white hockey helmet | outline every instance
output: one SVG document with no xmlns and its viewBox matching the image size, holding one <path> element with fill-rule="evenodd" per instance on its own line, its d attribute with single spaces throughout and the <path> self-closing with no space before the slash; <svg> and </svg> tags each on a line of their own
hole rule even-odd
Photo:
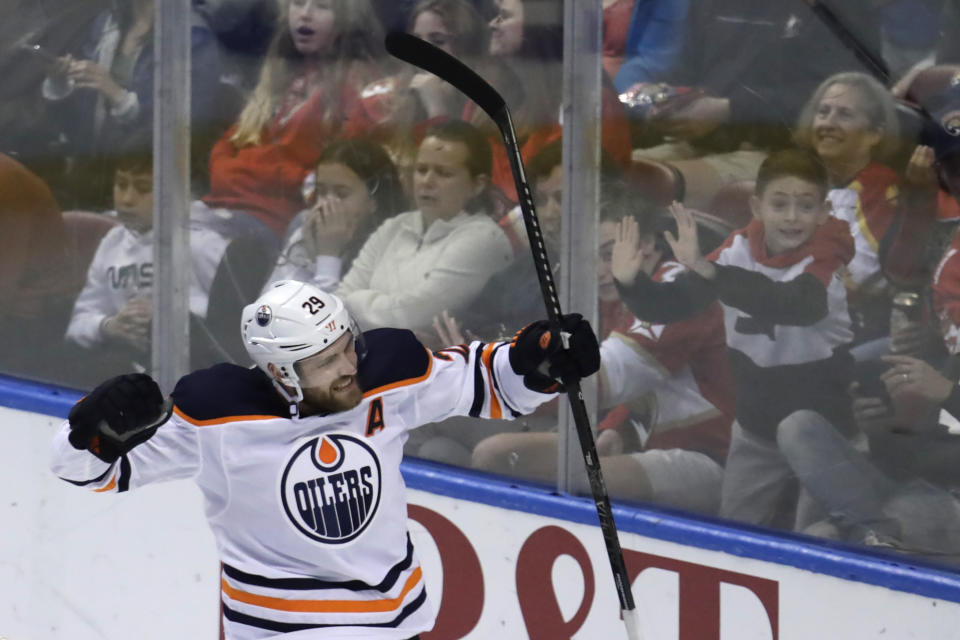
<svg viewBox="0 0 960 640">
<path fill-rule="evenodd" d="M 273 365 L 279 373 L 280 383 L 295 390 L 296 396 L 291 396 L 278 384 L 278 388 L 290 402 L 300 402 L 304 397 L 294 365 L 296 362 L 319 353 L 331 345 L 346 332 L 351 331 L 358 342 L 357 351 L 362 355 L 361 334 L 340 298 L 313 285 L 292 280 L 283 280 L 272 283 L 256 301 L 244 307 L 241 320 L 242 337 L 248 353 L 257 366 L 273 378 L 269 365 Z"/>
</svg>

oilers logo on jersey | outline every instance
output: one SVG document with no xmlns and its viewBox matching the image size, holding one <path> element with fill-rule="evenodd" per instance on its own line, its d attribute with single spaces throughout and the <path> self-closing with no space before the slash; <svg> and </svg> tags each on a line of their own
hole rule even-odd
<svg viewBox="0 0 960 640">
<path fill-rule="evenodd" d="M 312 540 L 328 544 L 343 544 L 355 539 L 364 531 L 376 515 L 381 495 L 381 466 L 376 452 L 362 439 L 348 433 L 326 433 L 315 437 L 298 447 L 286 465 L 281 480 L 281 498 L 286 515 L 297 530 Z"/>
</svg>

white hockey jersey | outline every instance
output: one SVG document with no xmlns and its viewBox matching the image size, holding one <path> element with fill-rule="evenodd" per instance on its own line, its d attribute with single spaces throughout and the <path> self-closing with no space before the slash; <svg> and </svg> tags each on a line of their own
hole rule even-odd
<svg viewBox="0 0 960 640">
<path fill-rule="evenodd" d="M 283 635 L 292 638 L 331 639 L 336 638 L 405 639 L 431 628 L 436 614 L 427 599 L 422 572 L 407 531 L 405 485 L 399 469 L 408 430 L 453 415 L 511 419 L 554 397 L 527 389 L 508 363 L 508 343 L 474 343 L 430 353 L 406 330 L 380 329 L 364 333 L 368 353 L 360 362 L 358 377 L 365 392 L 361 404 L 347 412 L 290 419 L 289 408 L 262 371 L 224 364 L 190 374 L 179 382 L 174 392 L 175 412 L 153 437 L 111 465 L 68 444 L 69 423 L 64 423 L 53 444 L 52 469 L 63 479 L 99 492 L 127 491 L 153 482 L 192 477 L 204 495 L 206 515 L 215 535 L 223 568 L 221 583 L 225 638 L 232 640 L 250 640 Z"/>
<path fill-rule="evenodd" d="M 153 232 L 139 233 L 118 224 L 102 238 L 88 271 L 86 283 L 75 304 L 65 337 L 84 347 L 92 347 L 101 342 L 100 327 L 104 318 L 115 315 L 134 297 L 151 295 L 154 275 Z M 206 316 L 210 287 L 227 245 L 227 239 L 211 230 L 193 226 L 190 230 L 190 240 L 192 263 L 189 293 L 189 311 L 202 318 Z"/>
</svg>

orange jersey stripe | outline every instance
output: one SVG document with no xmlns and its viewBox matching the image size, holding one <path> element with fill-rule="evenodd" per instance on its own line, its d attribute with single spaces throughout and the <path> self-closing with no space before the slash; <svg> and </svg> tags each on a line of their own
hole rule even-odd
<svg viewBox="0 0 960 640">
<path fill-rule="evenodd" d="M 401 592 L 396 598 L 364 601 L 342 600 L 291 600 L 253 594 L 235 589 L 228 584 L 224 578 L 221 582 L 223 592 L 234 600 L 248 604 L 281 611 L 311 613 L 377 613 L 394 611 L 400 607 L 406 595 L 420 582 L 422 575 L 421 567 L 417 567 L 408 578 Z"/>
<path fill-rule="evenodd" d="M 174 412 L 180 417 L 191 424 L 198 427 L 218 425 L 233 422 L 262 420 L 275 419 L 279 419 L 281 416 L 269 415 L 249 415 L 229 416 L 206 420 L 197 420 L 184 413 L 176 406 L 174 406 Z"/>
<path fill-rule="evenodd" d="M 116 486 L 116 472 L 111 479 L 109 484 L 99 489 L 95 489 L 94 492 L 105 492 L 113 490 Z"/>
<path fill-rule="evenodd" d="M 485 348 L 482 354 L 481 360 L 488 373 L 488 383 L 489 395 L 491 399 L 491 419 L 502 419 L 502 409 L 495 393 L 493 382 L 493 374 L 491 360 L 494 348 L 497 346 L 497 343 L 490 343 Z"/>
<path fill-rule="evenodd" d="M 415 384 L 427 379 L 432 371 L 433 359 L 433 355 L 428 349 L 428 367 L 425 373 L 418 377 L 405 379 L 363 392 L 363 397 L 365 398 L 388 391 L 393 389 Z"/>
</svg>

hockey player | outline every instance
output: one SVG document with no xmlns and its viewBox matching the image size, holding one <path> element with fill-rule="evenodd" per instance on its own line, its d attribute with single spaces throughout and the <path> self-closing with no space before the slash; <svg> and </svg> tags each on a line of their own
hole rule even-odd
<svg viewBox="0 0 960 640">
<path fill-rule="evenodd" d="M 592 375 L 599 367 L 599 349 L 590 325 L 576 314 L 564 316 L 562 323 L 570 348 L 560 349 L 559 329 L 542 320 L 527 326 L 509 343 L 473 343 L 430 353 L 406 330 L 385 328 L 360 333 L 340 299 L 309 284 L 281 280 L 242 312 L 242 333 L 255 369 L 223 364 L 181 378 L 167 402 L 149 376 L 135 374 L 106 381 L 76 405 L 54 440 L 52 468 L 63 479 L 99 492 L 121 492 L 161 480 L 192 477 L 202 492 L 223 565 L 221 585 L 225 638 L 236 640 L 271 637 L 405 639 L 432 628 L 436 613 L 427 600 L 422 571 L 407 532 L 405 490 L 399 467 L 408 430 L 451 415 L 515 417 L 552 398 L 558 375 Z"/>
</svg>

